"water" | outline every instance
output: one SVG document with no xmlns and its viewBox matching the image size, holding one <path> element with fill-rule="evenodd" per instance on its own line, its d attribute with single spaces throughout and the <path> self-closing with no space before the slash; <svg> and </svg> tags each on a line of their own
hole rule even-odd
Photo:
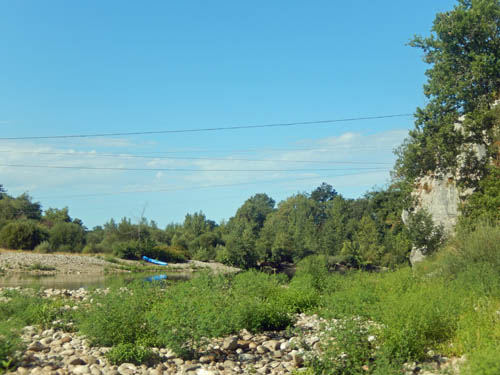
<svg viewBox="0 0 500 375">
<path fill-rule="evenodd" d="M 5 276 L 0 276 L 0 287 L 13 287 L 20 286 L 25 287 L 34 286 L 47 288 L 68 289 L 73 289 L 95 287 L 104 287 L 116 282 L 127 283 L 136 280 L 142 280 L 148 282 L 166 280 L 185 280 L 190 278 L 192 274 L 186 273 L 180 273 L 144 273 L 110 274 L 106 275 L 102 274 L 95 275 L 75 274 L 62 274 L 46 276 L 37 276 L 21 274 L 17 274 Z"/>
</svg>

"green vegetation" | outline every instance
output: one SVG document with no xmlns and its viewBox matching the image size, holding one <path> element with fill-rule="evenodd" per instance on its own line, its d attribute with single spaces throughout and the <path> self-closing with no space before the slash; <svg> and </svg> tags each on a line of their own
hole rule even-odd
<svg viewBox="0 0 500 375">
<path fill-rule="evenodd" d="M 27 293 L 9 292 L 3 296 L 9 298 L 8 302 L 0 302 L 1 336 L 8 345 L 0 346 L 0 359 L 6 363 L 15 363 L 15 351 L 20 343 L 17 338 L 21 327 L 28 324 L 50 325 L 53 320 L 61 318 L 74 321 L 75 327 L 95 345 L 113 347 L 107 356 L 112 363 L 132 362 L 137 364 L 155 362 L 152 347 L 167 347 L 186 358 L 196 357 L 200 348 L 212 338 L 236 333 L 243 329 L 253 332 L 285 329 L 292 326 L 296 313 L 318 314 L 326 320 L 321 354 L 306 362 L 310 374 L 399 374 L 405 362 L 430 361 L 434 353 L 450 357 L 466 355 L 468 359 L 463 368 L 465 374 L 488 375 L 499 367 L 498 354 L 500 346 L 500 227 L 484 224 L 474 231 L 461 230 L 429 259 L 413 269 L 406 267 L 374 273 L 352 270 L 344 274 L 329 271 L 328 255 L 315 255 L 304 258 L 298 265 L 296 275 L 290 281 L 282 275 L 270 275 L 255 271 L 248 271 L 236 275 L 224 276 L 201 273 L 192 279 L 168 284 L 150 283 L 116 284 L 107 293 L 93 292 L 92 303 L 83 305 L 76 311 L 62 311 L 63 299 L 43 299 Z"/>
<path fill-rule="evenodd" d="M 82 306 L 73 317 L 77 328 L 95 345 L 113 346 L 107 357 L 114 363 L 126 361 L 141 363 L 154 360 L 150 346 L 166 346 L 185 358 L 194 357 L 209 338 L 235 333 L 243 329 L 255 332 L 288 328 L 293 324 L 296 313 L 317 313 L 328 321 L 320 355 L 306 363 L 310 374 L 400 374 L 405 362 L 427 361 L 436 353 L 448 356 L 467 356 L 462 374 L 488 375 L 500 372 L 500 197 L 500 106 L 495 104 L 500 94 L 500 3 L 496 0 L 459 0 L 455 9 L 437 15 L 430 37 L 415 37 L 410 44 L 423 50 L 426 62 L 431 65 L 424 91 L 429 100 L 426 107 L 417 109 L 415 128 L 399 150 L 392 184 L 385 189 L 371 192 L 358 199 L 346 199 L 325 182 L 310 193 L 299 193 L 278 203 L 263 193 L 248 198 L 228 221 L 218 224 L 206 218 L 202 212 L 187 214 L 182 224 L 170 224 L 164 230 L 143 218 L 136 224 L 124 217 L 118 224 L 112 220 L 89 231 L 80 220 L 71 218 L 67 209 L 49 209 L 42 213 L 41 206 L 25 194 L 15 198 L 8 195 L 0 184 L 0 245 L 17 249 L 98 253 L 129 259 L 139 259 L 143 254 L 169 262 L 190 259 L 213 260 L 251 270 L 232 276 L 199 275 L 191 280 L 170 284 L 165 288 L 153 283 L 139 283 L 113 287 L 108 294 L 93 293 L 93 304 Z M 429 174 L 460 173 L 459 187 L 474 187 L 474 192 L 462 207 L 463 215 L 455 233 L 447 239 L 424 210 L 412 215 L 406 228 L 401 219 L 402 209 L 411 206 L 411 191 L 416 178 Z M 0 305 L 0 364 L 5 368 L 15 363 L 20 328 L 27 324 L 47 325 L 61 314 L 61 300 L 45 300 L 20 294 L 10 294 Z M 292 279 L 260 273 L 255 270 L 276 267 L 285 262 L 295 262 L 298 270 Z M 413 245 L 427 249 L 428 259 L 412 269 L 407 267 L 409 252 Z M 486 157 L 480 158 L 473 152 L 472 143 L 486 147 Z M 455 125 L 460 118 L 462 131 Z"/>
<path fill-rule="evenodd" d="M 3 371 L 15 366 L 18 360 L 19 351 L 25 348 L 21 338 L 21 331 L 24 326 L 33 325 L 39 325 L 44 328 L 51 326 L 56 319 L 63 322 L 67 322 L 71 320 L 71 310 L 62 309 L 64 305 L 70 303 L 61 299 L 45 299 L 37 296 L 37 293 L 33 293 L 14 291 L 6 291 L 1 295 L 0 306 L 0 374 Z"/>
</svg>

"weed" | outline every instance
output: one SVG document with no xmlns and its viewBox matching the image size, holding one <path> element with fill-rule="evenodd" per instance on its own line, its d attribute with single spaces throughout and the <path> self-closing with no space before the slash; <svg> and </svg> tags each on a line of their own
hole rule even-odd
<svg viewBox="0 0 500 375">
<path fill-rule="evenodd" d="M 56 268 L 51 266 L 43 265 L 40 263 L 34 263 L 26 268 L 27 270 L 32 271 L 55 271 L 56 269 Z"/>
</svg>

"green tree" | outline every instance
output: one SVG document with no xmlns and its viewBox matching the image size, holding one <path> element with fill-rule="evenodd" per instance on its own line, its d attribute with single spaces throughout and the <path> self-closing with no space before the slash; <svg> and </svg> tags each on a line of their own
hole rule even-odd
<svg viewBox="0 0 500 375">
<path fill-rule="evenodd" d="M 81 252 L 85 245 L 86 233 L 85 229 L 81 226 L 77 224 L 63 221 L 55 224 L 49 231 L 49 241 L 51 248 L 55 251 Z"/>
<path fill-rule="evenodd" d="M 58 223 L 69 223 L 73 221 L 69 215 L 69 210 L 67 206 L 62 209 L 52 208 L 48 208 L 44 213 L 42 219 L 45 225 L 50 228 Z"/>
<path fill-rule="evenodd" d="M 45 229 L 40 226 L 36 221 L 23 219 L 24 220 L 13 221 L 6 224 L 0 231 L 0 245 L 7 248 L 13 249 L 32 250 L 43 241 L 47 239 L 48 235 Z"/>
<path fill-rule="evenodd" d="M 426 73 L 428 80 L 424 87 L 424 93 L 430 99 L 424 108 L 417 108 L 415 128 L 410 134 L 409 138 L 397 152 L 399 157 L 396 166 L 396 176 L 412 180 L 430 171 L 442 172 L 456 169 L 461 167 L 456 155 L 466 152 L 469 160 L 462 167 L 475 165 L 475 177 L 482 174 L 488 158 L 472 161 L 475 157 L 470 151 L 467 144 L 472 143 L 487 145 L 491 143 L 493 129 L 499 125 L 493 104 L 499 98 L 500 88 L 500 3 L 496 0 L 460 0 L 453 10 L 437 14 L 429 37 L 416 36 L 410 43 L 411 46 L 422 49 L 424 53 L 424 61 L 432 66 Z M 457 131 L 455 124 L 461 115 L 466 115 L 462 131 Z M 475 181 L 468 179 L 462 182 L 467 186 Z"/>
</svg>

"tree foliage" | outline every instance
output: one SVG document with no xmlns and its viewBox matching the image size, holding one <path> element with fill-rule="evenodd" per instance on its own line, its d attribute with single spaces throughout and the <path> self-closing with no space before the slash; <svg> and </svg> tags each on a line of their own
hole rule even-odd
<svg viewBox="0 0 500 375">
<path fill-rule="evenodd" d="M 411 46 L 422 49 L 424 53 L 424 61 L 432 66 L 426 72 L 428 80 L 424 87 L 424 94 L 430 99 L 425 107 L 417 109 L 415 127 L 406 141 L 397 152 L 399 157 L 396 167 L 396 174 L 400 177 L 412 180 L 430 171 L 437 172 L 454 171 L 458 168 L 474 165 L 477 172 L 478 167 L 483 168 L 488 159 L 478 160 L 470 151 L 470 143 L 485 145 L 491 144 L 494 129 L 499 123 L 499 117 L 493 105 L 500 92 L 500 3 L 496 0 L 460 0 L 453 10 L 437 14 L 432 29 L 431 35 L 427 37 L 417 36 L 410 42 Z M 465 163 L 460 163 L 456 156 L 462 153 L 467 154 L 469 160 Z M 462 115 L 467 115 L 460 131 L 455 124 Z M 474 181 L 464 180 L 464 184 L 470 184 Z"/>
</svg>

